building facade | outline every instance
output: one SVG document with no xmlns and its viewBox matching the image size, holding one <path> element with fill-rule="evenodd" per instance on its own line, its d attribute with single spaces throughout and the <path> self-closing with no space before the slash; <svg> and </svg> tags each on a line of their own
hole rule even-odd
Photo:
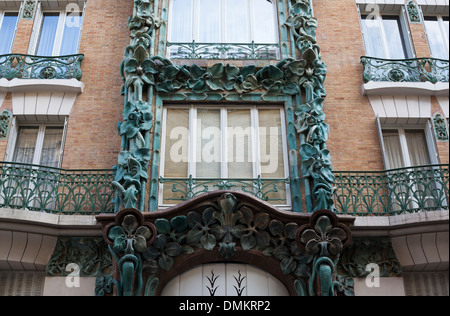
<svg viewBox="0 0 450 316">
<path fill-rule="evenodd" d="M 448 0 L 329 0 L 325 1 L 305 0 L 0 0 L 0 217 L 0 295 L 264 295 L 397 295 L 448 295 L 449 233 L 449 5 Z"/>
</svg>

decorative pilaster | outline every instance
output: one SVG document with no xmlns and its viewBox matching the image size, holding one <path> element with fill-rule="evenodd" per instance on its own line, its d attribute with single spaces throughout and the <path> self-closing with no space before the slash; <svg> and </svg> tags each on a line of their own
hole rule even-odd
<svg viewBox="0 0 450 316">
<path fill-rule="evenodd" d="M 123 115 L 124 121 L 118 124 L 118 131 L 122 139 L 115 179 L 113 183 L 117 190 L 116 211 L 122 206 L 126 208 L 136 208 L 144 212 L 145 198 L 145 188 L 148 178 L 147 169 L 151 158 L 150 143 L 150 130 L 153 124 L 152 105 L 152 98 L 154 81 L 152 63 L 149 59 L 150 51 L 154 41 L 154 32 L 160 25 L 159 21 L 155 14 L 154 0 L 134 0 L 133 12 L 128 22 L 128 26 L 131 32 L 130 37 L 130 44 L 125 50 L 125 55 L 121 65 L 121 74 L 124 84 L 122 92 L 125 96 Z"/>
<path fill-rule="evenodd" d="M 285 23 L 292 33 L 297 51 L 301 58 L 298 62 L 304 65 L 305 72 L 299 73 L 298 84 L 300 89 L 296 96 L 297 104 L 295 109 L 296 121 L 296 129 L 299 136 L 300 146 L 300 155 L 302 162 L 301 170 L 303 177 L 308 179 L 305 185 L 307 191 L 307 207 L 309 212 L 321 209 L 328 209 L 333 210 L 333 203 L 332 199 L 334 178 L 332 171 L 330 154 L 326 146 L 329 135 L 329 126 L 324 122 L 326 117 L 323 111 L 323 103 L 326 95 L 324 85 L 327 69 L 325 63 L 321 60 L 320 49 L 317 43 L 316 32 L 318 25 L 317 19 L 313 17 L 312 0 L 289 0 L 289 17 Z M 312 193 L 315 201 L 308 199 L 309 184 L 312 183 Z"/>
<path fill-rule="evenodd" d="M 421 15 L 419 9 L 417 5 L 414 0 L 410 0 L 404 5 L 406 6 L 406 10 L 408 14 L 408 18 L 410 23 L 422 23 L 422 20 Z"/>
<path fill-rule="evenodd" d="M 32 20 L 34 17 L 34 15 L 38 1 L 36 0 L 25 0 L 23 3 L 22 7 L 22 11 L 21 18 L 23 19 Z"/>
</svg>

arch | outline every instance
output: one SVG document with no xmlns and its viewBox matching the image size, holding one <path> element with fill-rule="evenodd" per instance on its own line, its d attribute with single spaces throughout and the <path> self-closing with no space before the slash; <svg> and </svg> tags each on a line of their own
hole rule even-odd
<svg viewBox="0 0 450 316">
<path fill-rule="evenodd" d="M 262 296 L 286 296 L 290 294 L 282 282 L 269 273 L 252 265 L 246 264 L 228 263 L 201 264 L 190 269 L 170 280 L 162 290 L 161 296 Z"/>
<path fill-rule="evenodd" d="M 347 217 L 338 217 L 329 210 L 316 211 L 312 215 L 280 211 L 271 205 L 245 193 L 227 190 L 210 192 L 164 211 L 142 213 L 134 209 L 125 209 L 114 215 L 99 215 L 96 220 L 103 225 L 103 234 L 116 263 L 114 277 L 119 295 L 160 295 L 165 285 L 176 276 L 198 265 L 210 263 L 241 263 L 253 265 L 271 274 L 285 285 L 290 295 L 311 295 L 324 290 L 330 293 L 334 291 L 331 283 L 318 289 L 316 284 L 321 272 L 319 265 L 328 265 L 330 273 L 335 273 L 333 260 L 337 260 L 339 253 L 351 242 L 351 233 L 348 227 L 355 219 Z M 332 274 L 326 279 L 332 281 Z"/>
</svg>

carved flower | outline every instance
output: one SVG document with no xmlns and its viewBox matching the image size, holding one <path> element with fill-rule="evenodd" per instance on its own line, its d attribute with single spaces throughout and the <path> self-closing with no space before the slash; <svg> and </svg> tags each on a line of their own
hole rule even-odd
<svg viewBox="0 0 450 316">
<path fill-rule="evenodd" d="M 312 254 L 319 254 L 319 256 L 335 256 L 341 252 L 343 248 L 343 243 L 341 242 L 347 238 L 347 234 L 342 228 L 336 227 L 333 228 L 329 216 L 321 216 L 317 221 L 313 229 L 308 229 L 304 231 L 301 235 L 300 240 L 305 246 L 307 253 Z"/>
<path fill-rule="evenodd" d="M 156 238 L 152 246 L 147 249 L 143 255 L 146 260 L 156 260 L 160 268 L 166 271 L 168 271 L 173 267 L 174 261 L 173 257 L 179 256 L 182 252 L 182 248 L 179 243 L 173 242 L 168 242 L 166 236 L 160 233 Z"/>
<path fill-rule="evenodd" d="M 129 102 L 125 105 L 123 113 L 123 117 L 126 118 L 126 121 L 122 122 L 119 129 L 119 135 L 125 135 L 129 138 L 135 137 L 139 132 L 143 131 L 147 131 L 151 129 L 152 125 L 152 118 L 153 118 L 151 106 L 147 102 L 141 101 L 135 102 Z"/>
<path fill-rule="evenodd" d="M 209 208 L 204 211 L 202 215 L 196 212 L 190 212 L 187 217 L 188 223 L 191 229 L 187 235 L 187 243 L 191 245 L 201 244 L 202 247 L 207 250 L 212 250 L 216 246 L 217 242 L 214 232 L 213 226 L 216 222 L 213 216 L 214 210 L 213 208 Z"/>
<path fill-rule="evenodd" d="M 252 210 L 244 206 L 240 210 L 243 216 L 240 221 L 244 225 L 238 225 L 243 236 L 240 239 L 241 245 L 244 251 L 250 250 L 251 249 L 258 245 L 269 245 L 270 241 L 270 236 L 268 232 L 264 231 L 269 225 L 269 215 L 265 213 L 258 213 L 254 215 Z"/>
<path fill-rule="evenodd" d="M 302 164 L 301 168 L 302 170 L 303 176 L 311 176 L 316 179 L 323 180 L 322 182 L 334 182 L 334 176 L 331 169 L 331 160 L 329 151 L 326 149 L 318 150 L 317 147 L 313 146 L 309 144 L 301 144 L 300 154 L 302 158 Z"/>
<path fill-rule="evenodd" d="M 138 227 L 138 223 L 136 217 L 132 215 L 128 215 L 124 217 L 121 226 L 115 226 L 111 228 L 108 234 L 108 238 L 114 242 L 113 247 L 115 251 L 119 252 L 124 252 L 128 254 L 132 254 L 135 250 L 139 252 L 144 252 L 147 248 L 147 241 L 152 235 L 152 234 L 149 228 L 145 226 Z"/>
</svg>

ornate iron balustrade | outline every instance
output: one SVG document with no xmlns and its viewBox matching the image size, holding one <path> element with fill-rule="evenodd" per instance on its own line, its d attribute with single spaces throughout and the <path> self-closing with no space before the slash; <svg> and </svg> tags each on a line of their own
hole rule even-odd
<svg viewBox="0 0 450 316">
<path fill-rule="evenodd" d="M 279 44 L 262 44 L 253 42 L 249 43 L 198 43 L 194 41 L 193 42 L 183 43 L 179 42 L 173 43 L 168 42 L 167 45 L 169 52 L 169 58 L 178 59 L 233 59 L 260 60 L 258 59 L 274 60 L 279 59 Z"/>
<path fill-rule="evenodd" d="M 42 166 L 8 162 L 0 162 L 0 207 L 5 207 L 60 214 L 77 214 L 88 215 L 114 212 L 114 206 L 113 199 L 115 191 L 111 183 L 114 179 L 114 170 L 67 170 Z"/>
<path fill-rule="evenodd" d="M 0 55 L 0 78 L 12 79 L 16 78 L 23 79 L 70 79 L 74 78 L 80 80 L 82 76 L 81 67 L 81 63 L 84 57 L 84 54 L 48 57 L 17 54 L 10 54 L 6 55 Z"/>
<path fill-rule="evenodd" d="M 375 172 L 360 172 L 356 171 L 342 172 L 334 172 L 335 178 L 334 205 L 338 214 L 362 215 L 375 215 L 382 216 L 409 213 L 421 211 L 449 210 L 449 165 L 430 165 Z"/>
<path fill-rule="evenodd" d="M 166 178 L 160 177 L 159 182 L 162 184 L 167 184 L 170 186 L 165 190 L 169 190 L 172 193 L 170 197 L 163 197 L 164 201 L 173 202 L 178 202 L 188 200 L 202 194 L 213 191 L 222 190 L 235 190 L 248 193 L 264 201 L 274 204 L 284 205 L 288 203 L 286 196 L 287 189 L 286 185 L 290 183 L 290 179 L 263 179 L 259 177 L 255 179 L 217 179 L 195 178 L 191 176 L 188 178 Z"/>
<path fill-rule="evenodd" d="M 365 83 L 370 81 L 411 82 L 430 82 L 434 83 L 441 82 L 449 82 L 449 61 L 447 60 L 428 58 L 422 58 L 398 60 L 390 60 L 363 56 L 361 58 L 361 62 L 364 66 L 364 70 L 363 79 Z"/>
</svg>

